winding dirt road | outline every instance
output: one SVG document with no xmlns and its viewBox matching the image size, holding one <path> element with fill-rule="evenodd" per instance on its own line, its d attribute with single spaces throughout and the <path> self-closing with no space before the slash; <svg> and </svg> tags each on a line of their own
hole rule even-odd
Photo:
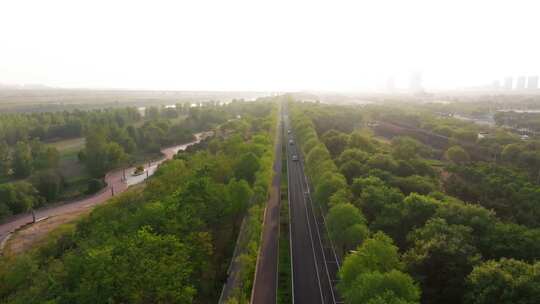
<svg viewBox="0 0 540 304">
<path fill-rule="evenodd" d="M 210 134 L 209 131 L 195 134 L 196 140 L 192 142 L 162 149 L 163 158 L 157 161 L 151 162 L 145 169 L 148 174 L 144 174 L 136 177 L 132 175 L 136 167 L 133 167 L 110 172 L 104 177 L 108 186 L 96 194 L 68 203 L 59 203 L 55 205 L 42 208 L 35 211 L 36 219 L 50 218 L 62 215 L 84 211 L 106 201 L 113 196 L 123 192 L 127 190 L 129 186 L 142 182 L 149 176 L 153 175 L 159 165 L 165 161 L 171 159 L 179 151 L 199 142 Z M 31 213 L 25 213 L 13 217 L 0 225 L 0 253 L 6 242 L 6 238 L 16 230 L 32 222 L 32 217 Z M 128 179 L 124 180 L 124 173 Z"/>
</svg>

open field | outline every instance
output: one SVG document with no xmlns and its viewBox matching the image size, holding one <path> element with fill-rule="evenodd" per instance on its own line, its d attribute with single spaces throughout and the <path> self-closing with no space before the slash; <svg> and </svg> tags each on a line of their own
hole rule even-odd
<svg viewBox="0 0 540 304">
<path fill-rule="evenodd" d="M 64 178 L 65 180 L 65 187 L 59 200 L 69 200 L 82 195 L 86 190 L 90 177 L 83 163 L 80 162 L 78 158 L 78 153 L 84 148 L 85 142 L 85 138 L 75 138 L 49 143 L 48 145 L 52 146 L 59 150 L 60 154 L 60 160 L 58 169 Z"/>
<path fill-rule="evenodd" d="M 202 102 L 210 100 L 221 101 L 229 101 L 234 98 L 250 100 L 268 95 L 268 93 L 262 92 L 249 92 L 173 91 L 126 90 L 116 89 L 107 90 L 75 89 L 55 89 L 51 88 L 41 89 L 11 89 L 0 89 L 0 112 L 41 112 L 71 110 L 80 110 L 110 107 L 140 106 L 151 105 L 163 105 L 172 104 L 185 101 L 198 102 Z"/>
<path fill-rule="evenodd" d="M 73 152 L 77 152 L 83 149 L 85 144 L 85 139 L 81 137 L 80 138 L 76 138 L 57 141 L 48 143 L 48 145 L 56 148 L 63 155 L 65 155 Z"/>
</svg>

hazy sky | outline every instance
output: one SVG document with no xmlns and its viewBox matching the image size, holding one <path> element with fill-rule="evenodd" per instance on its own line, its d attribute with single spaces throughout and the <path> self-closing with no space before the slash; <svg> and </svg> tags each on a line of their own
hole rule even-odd
<svg viewBox="0 0 540 304">
<path fill-rule="evenodd" d="M 387 1 L 382 0 L 330 1 L 298 0 L 278 1 L 235 0 L 151 1 L 86 0 L 0 0 L 0 83 L 39 83 L 53 86 L 204 90 L 298 90 L 309 89 L 332 90 L 362 90 L 384 85 L 388 77 L 395 75 L 398 86 L 406 86 L 411 72 L 422 71 L 426 88 L 446 88 L 486 83 L 507 75 L 540 74 L 540 50 L 539 1 L 428 0 L 424 1 L 405 0 Z"/>
</svg>

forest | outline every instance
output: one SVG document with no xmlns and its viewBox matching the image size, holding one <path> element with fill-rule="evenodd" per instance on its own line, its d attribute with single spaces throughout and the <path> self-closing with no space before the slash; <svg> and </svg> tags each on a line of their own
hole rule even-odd
<svg viewBox="0 0 540 304">
<path fill-rule="evenodd" d="M 97 180 L 108 170 L 135 161 L 139 152 L 156 153 L 161 147 L 188 139 L 200 130 L 214 130 L 214 135 L 176 155 L 173 160 L 165 162 L 144 185 L 135 187 L 73 223 L 62 225 L 48 237 L 44 244 L 18 256 L 7 256 L 0 259 L 0 301 L 7 303 L 216 303 L 225 280 L 238 236 L 242 228 L 247 235 L 240 258 L 240 280 L 228 303 L 249 303 L 261 238 L 264 208 L 273 174 L 275 136 L 281 104 L 286 103 L 311 187 L 314 202 L 324 214 L 329 239 L 341 263 L 336 289 L 345 303 L 393 304 L 442 303 L 486 304 L 491 303 L 537 303 L 540 298 L 540 142 L 533 138 L 525 140 L 503 127 L 479 125 L 441 114 L 429 106 L 404 107 L 392 105 L 334 105 L 315 102 L 297 102 L 289 96 L 192 108 L 185 111 L 151 108 L 132 122 L 120 124 L 105 110 L 101 122 L 82 128 L 87 144 L 78 157 Z M 8 184 L 28 188 L 10 192 L 15 197 L 26 191 L 38 197 L 42 195 L 29 181 Z M 117 149 L 122 156 L 117 163 L 110 163 Z M 42 203 L 20 198 L 29 206 L 38 206 Z M 41 144 L 36 138 L 30 138 L 29 146 Z"/>
<path fill-rule="evenodd" d="M 540 240 L 539 217 L 538 142 L 534 140 L 524 142 L 513 134 L 497 128 L 489 129 L 449 117 L 442 117 L 428 108 L 408 110 L 398 107 L 373 105 L 367 106 L 337 106 L 314 103 L 291 103 L 293 125 L 305 157 L 306 169 L 315 190 L 314 200 L 325 210 L 329 236 L 343 262 L 339 275 L 338 290 L 347 303 L 537 303 L 540 298 Z M 379 128 L 386 121 L 406 128 Z M 493 153 L 475 154 L 480 148 Z M 489 136 L 478 137 L 480 131 Z M 439 135 L 445 136 L 442 145 Z"/>
<path fill-rule="evenodd" d="M 178 104 L 173 108 L 150 106 L 142 113 L 135 108 L 110 108 L 88 111 L 0 114 L 0 220 L 10 216 L 61 201 L 72 200 L 82 196 L 92 194 L 102 189 L 105 185 L 103 178 L 106 173 L 117 168 L 139 164 L 161 157 L 160 149 L 166 147 L 191 141 L 194 133 L 208 130 L 234 117 L 238 101 L 222 107 L 212 101 L 194 106 L 189 103 Z M 79 143 L 75 150 L 59 151 L 55 143 L 69 142 L 74 140 Z"/>
<path fill-rule="evenodd" d="M 4 257 L 0 262 L 0 298 L 2 303 L 216 303 L 223 283 L 242 219 L 248 214 L 247 228 L 253 236 L 243 260 L 245 264 L 245 289 L 249 292 L 255 266 L 262 212 L 261 204 L 265 202 L 272 174 L 274 136 L 277 119 L 277 104 L 268 100 L 254 102 L 233 104 L 225 111 L 218 111 L 222 120 L 233 114 L 234 119 L 227 119 L 214 128 L 215 135 L 179 154 L 172 160 L 164 163 L 144 187 L 137 187 L 116 197 L 110 202 L 97 208 L 90 214 L 71 224 L 64 225 L 50 236 L 46 244 L 19 256 Z M 199 116 L 212 115 L 213 109 L 197 109 Z M 209 126 L 195 120 L 190 131 Z"/>
</svg>

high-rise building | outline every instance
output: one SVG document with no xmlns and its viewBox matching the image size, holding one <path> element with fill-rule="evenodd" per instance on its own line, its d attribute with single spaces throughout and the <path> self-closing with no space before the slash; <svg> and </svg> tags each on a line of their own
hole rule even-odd
<svg viewBox="0 0 540 304">
<path fill-rule="evenodd" d="M 513 86 L 513 77 L 506 77 L 504 80 L 504 89 L 507 90 L 512 90 Z"/>
<path fill-rule="evenodd" d="M 516 85 L 516 90 L 521 90 L 525 89 L 526 82 L 526 78 L 525 76 L 521 76 L 519 77 L 518 77 Z"/>
<path fill-rule="evenodd" d="M 538 89 L 538 76 L 529 76 L 527 79 L 527 89 Z"/>
</svg>

